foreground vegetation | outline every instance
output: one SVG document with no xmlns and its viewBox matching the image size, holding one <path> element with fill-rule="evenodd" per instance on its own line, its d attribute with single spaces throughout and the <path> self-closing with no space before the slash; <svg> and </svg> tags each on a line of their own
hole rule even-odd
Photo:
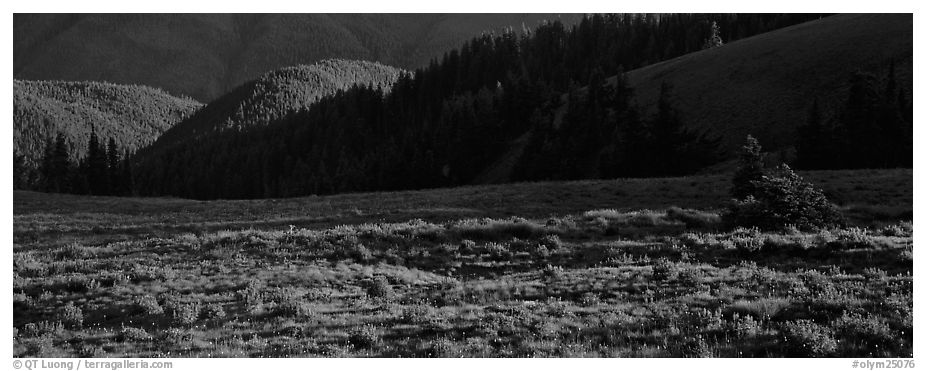
<svg viewBox="0 0 926 371">
<path fill-rule="evenodd" d="M 99 198 L 17 192 L 14 196 L 14 355 L 19 356 L 189 356 L 208 357 L 375 356 L 708 357 L 847 356 L 912 357 L 912 172 L 905 170 L 805 172 L 838 205 L 850 225 L 805 233 L 792 228 L 772 232 L 722 226 L 717 205 L 722 205 L 730 178 L 721 176 L 662 179 L 523 184 L 418 192 L 348 195 L 282 200 L 197 202 L 184 200 Z"/>
</svg>

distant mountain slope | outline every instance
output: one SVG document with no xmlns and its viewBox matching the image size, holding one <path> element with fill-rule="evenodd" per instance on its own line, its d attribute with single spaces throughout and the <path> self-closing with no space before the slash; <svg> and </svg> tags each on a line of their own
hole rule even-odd
<svg viewBox="0 0 926 371">
<path fill-rule="evenodd" d="M 851 74 L 860 70 L 886 76 L 893 59 L 899 85 L 912 97 L 912 17 L 908 14 L 847 14 L 826 17 L 727 43 L 721 47 L 699 51 L 630 71 L 626 74 L 643 114 L 652 115 L 657 110 L 660 86 L 665 81 L 672 85 L 671 103 L 679 112 L 684 124 L 698 131 L 706 130 L 720 139 L 720 144 L 727 158 L 734 158 L 747 133 L 758 137 L 766 150 L 782 151 L 771 156 L 772 161 L 793 160 L 797 128 L 803 125 L 814 98 L 818 99 L 825 114 L 830 115 L 846 103 Z M 508 148 L 474 179 L 473 183 L 480 184 L 511 182 L 514 166 L 525 151 L 526 138 L 519 138 L 508 143 Z M 563 94 L 553 122 L 558 128 L 570 103 L 568 94 Z M 732 171 L 736 162 L 731 159 L 702 170 L 708 173 Z M 583 94 L 588 91 L 584 86 L 576 90 Z M 613 87 L 616 77 L 607 80 Z"/>
<path fill-rule="evenodd" d="M 485 31 L 497 31 L 510 26 L 520 31 L 522 24 L 532 28 L 543 20 L 558 19 L 569 25 L 581 19 L 581 14 L 554 15 L 544 14 L 14 14 L 14 78 L 35 80 L 104 81 L 160 87 L 173 94 L 188 95 L 202 101 L 211 101 L 230 89 L 269 71 L 298 64 L 308 64 L 325 59 L 337 58 L 370 60 L 407 69 L 420 67 L 471 37 Z"/>
<path fill-rule="evenodd" d="M 319 98 L 351 87 L 356 84 L 378 86 L 387 91 L 403 71 L 395 68 L 372 62 L 334 59 L 321 61 L 315 64 L 289 67 L 267 73 L 258 79 L 246 83 L 210 103 L 163 134 L 150 149 L 161 150 L 176 142 L 196 139 L 214 132 L 229 129 L 237 129 L 257 125 L 264 125 L 308 106 Z"/>
<path fill-rule="evenodd" d="M 873 72 L 885 77 L 892 59 L 896 65 L 899 86 L 912 93 L 913 19 L 912 14 L 842 14 L 789 27 L 729 43 L 721 47 L 693 53 L 628 72 L 628 80 L 636 91 L 638 103 L 650 113 L 656 108 L 660 85 L 664 81 L 672 84 L 675 104 L 686 124 L 693 128 L 707 129 L 722 137 L 726 149 L 732 150 L 738 147 L 749 132 L 757 137 L 766 149 L 783 149 L 794 145 L 795 129 L 806 122 L 806 115 L 815 97 L 827 112 L 844 104 L 851 74 L 858 70 Z"/>
<path fill-rule="evenodd" d="M 53 138 L 60 132 L 65 134 L 71 147 L 71 157 L 84 157 L 92 126 L 104 141 L 111 137 L 115 139 L 120 148 L 133 151 L 150 143 L 166 130 L 199 108 L 201 104 L 191 99 L 174 97 L 159 89 L 141 86 L 131 86 L 90 82 L 30 81 L 14 80 L 13 108 L 14 150 L 25 155 L 27 165 L 36 166 L 43 154 L 46 139 Z"/>
<path fill-rule="evenodd" d="M 364 86 L 320 99 L 308 110 L 269 121 L 269 108 L 240 110 L 243 119 L 258 118 L 269 125 L 238 125 L 229 119 L 249 94 L 249 85 L 210 104 L 208 108 L 175 128 L 134 160 L 138 194 L 183 196 L 201 199 L 279 197 L 373 190 L 416 189 L 486 182 L 670 175 L 692 173 L 721 159 L 715 154 L 716 140 L 701 140 L 683 130 L 673 110 L 666 108 L 658 115 L 642 117 L 630 103 L 634 96 L 625 83 L 618 89 L 604 88 L 605 77 L 619 73 L 623 66 L 638 66 L 701 50 L 718 20 L 739 31 L 727 40 L 737 40 L 796 23 L 819 20 L 817 15 L 644 15 L 589 15 L 574 28 L 555 22 L 539 26 L 526 38 L 514 32 L 477 36 L 429 67 L 401 77 L 393 86 L 391 95 Z M 584 93 L 575 90 L 581 83 L 593 87 Z M 564 96 L 569 108 L 560 113 Z M 241 130 L 220 130 L 228 126 Z"/>
</svg>

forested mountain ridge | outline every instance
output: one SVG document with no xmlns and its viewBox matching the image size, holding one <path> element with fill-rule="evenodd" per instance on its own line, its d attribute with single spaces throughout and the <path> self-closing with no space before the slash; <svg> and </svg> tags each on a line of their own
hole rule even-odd
<svg viewBox="0 0 926 371">
<path fill-rule="evenodd" d="M 895 64 L 897 85 L 912 97 L 913 47 L 913 18 L 911 14 L 840 14 L 762 34 L 726 44 L 722 47 L 700 51 L 628 72 L 627 79 L 636 92 L 637 103 L 648 112 L 655 112 L 662 81 L 672 83 L 677 109 L 689 127 L 699 130 L 709 129 L 722 136 L 723 147 L 730 152 L 739 147 L 747 133 L 757 137 L 766 149 L 787 150 L 794 147 L 798 127 L 805 123 L 813 101 L 817 100 L 824 115 L 830 116 L 845 103 L 853 73 L 862 71 L 886 81 L 891 64 Z"/>
<path fill-rule="evenodd" d="M 605 84 L 606 76 L 623 75 L 623 71 L 722 44 L 719 40 L 725 26 L 731 41 L 820 17 L 809 14 L 704 15 L 700 14 L 637 15 L 589 15 L 572 28 L 560 22 L 547 23 L 526 33 L 506 32 L 480 35 L 412 74 L 400 77 L 388 94 L 377 88 L 360 86 L 325 97 L 305 109 L 264 126 L 251 126 L 238 131 L 226 130 L 198 143 L 187 142 L 152 156 L 142 156 L 137 173 L 140 195 L 171 195 L 195 198 L 256 198 L 360 191 L 428 188 L 471 183 L 516 141 L 527 136 L 526 149 L 513 166 L 511 180 L 581 179 L 591 177 L 659 176 L 688 174 L 717 160 L 716 140 L 711 133 L 690 131 L 672 104 L 677 96 L 668 84 L 661 89 L 657 113 L 643 113 L 634 103 L 634 90 L 622 79 L 616 84 Z M 569 108 L 563 113 L 564 94 Z"/>
<path fill-rule="evenodd" d="M 159 87 L 173 94 L 191 96 L 203 102 L 211 101 L 228 91 L 267 72 L 290 66 L 334 58 L 375 61 L 405 69 L 418 68 L 475 35 L 511 27 L 518 30 L 536 27 L 541 21 L 558 19 L 569 26 L 582 18 L 580 14 L 222 14 L 15 14 L 13 20 L 14 78 L 35 80 L 91 80 Z"/>
<path fill-rule="evenodd" d="M 197 140 L 216 132 L 229 129 L 240 130 L 250 126 L 265 125 L 294 112 L 307 107 L 321 97 L 359 85 L 376 87 L 387 91 L 404 71 L 399 69 L 373 62 L 332 59 L 318 62 L 311 65 L 300 65 L 269 72 L 255 80 L 245 83 L 207 105 L 167 131 L 151 146 L 150 150 L 162 150 L 179 141 Z"/>
<path fill-rule="evenodd" d="M 44 154 L 46 142 L 52 140 L 60 133 L 65 135 L 71 159 L 85 157 L 91 131 L 95 131 L 105 141 L 112 137 L 120 149 L 131 152 L 151 143 L 166 130 L 199 108 L 201 104 L 192 99 L 175 97 L 159 89 L 142 86 L 132 86 L 93 82 L 31 81 L 13 80 L 13 142 L 14 152 L 23 156 L 24 166 L 35 168 Z"/>
</svg>

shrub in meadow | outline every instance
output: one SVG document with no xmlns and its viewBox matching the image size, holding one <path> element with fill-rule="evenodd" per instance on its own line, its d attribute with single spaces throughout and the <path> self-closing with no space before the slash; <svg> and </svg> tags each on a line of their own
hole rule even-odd
<svg viewBox="0 0 926 371">
<path fill-rule="evenodd" d="M 226 317 L 226 313 L 223 307 L 220 303 L 208 303 L 202 307 L 200 317 L 207 320 L 217 319 L 221 319 Z"/>
<path fill-rule="evenodd" d="M 192 326 L 198 320 L 200 311 L 200 304 L 197 302 L 191 302 L 178 305 L 174 311 L 172 316 L 174 323 L 183 326 Z"/>
<path fill-rule="evenodd" d="M 541 276 L 550 281 L 557 281 L 561 280 L 564 276 L 565 272 L 563 268 L 559 266 L 555 266 L 548 264 L 541 273 Z"/>
<path fill-rule="evenodd" d="M 395 294 L 388 280 L 386 277 L 380 276 L 376 276 L 373 280 L 367 283 L 366 292 L 368 296 L 372 298 L 385 299 L 387 300 L 393 298 Z"/>
<path fill-rule="evenodd" d="M 258 280 L 250 280 L 240 289 L 236 291 L 236 296 L 238 300 L 243 302 L 247 310 L 250 312 L 259 311 L 263 306 L 262 283 Z"/>
<path fill-rule="evenodd" d="M 120 334 L 120 339 L 124 342 L 130 342 L 147 341 L 152 339 L 152 336 L 145 330 L 140 328 L 132 327 L 123 327 Z"/>
<path fill-rule="evenodd" d="M 90 258 L 95 255 L 93 249 L 76 243 L 71 243 L 57 249 L 55 255 L 58 260 L 73 260 Z"/>
<path fill-rule="evenodd" d="M 87 344 L 81 344 L 77 349 L 77 354 L 82 357 L 87 358 L 103 358 L 106 354 L 105 350 L 99 345 Z"/>
<path fill-rule="evenodd" d="M 562 241 L 558 235 L 549 234 L 551 235 L 546 235 L 540 239 L 539 243 L 543 246 L 550 251 L 554 251 L 561 250 L 564 245 Z"/>
<path fill-rule="evenodd" d="M 59 314 L 59 319 L 63 325 L 69 328 L 78 328 L 82 327 L 84 319 L 83 311 L 78 307 L 73 304 L 73 302 L 68 302 L 61 310 Z"/>
<path fill-rule="evenodd" d="M 154 315 L 161 314 L 164 312 L 163 308 L 159 305 L 157 300 L 154 296 L 150 295 L 142 295 L 135 298 L 134 301 L 135 312 L 140 313 L 146 315 Z"/>
<path fill-rule="evenodd" d="M 470 255 L 475 253 L 477 248 L 477 244 L 473 241 L 468 239 L 463 239 L 460 244 L 460 247 L 459 251 L 463 254 Z"/>
<path fill-rule="evenodd" d="M 780 332 L 784 345 L 789 351 L 798 356 L 822 357 L 835 355 L 837 344 L 832 329 L 817 324 L 810 320 L 797 320 L 785 322 L 781 327 Z"/>
<path fill-rule="evenodd" d="M 655 280 L 672 280 L 677 278 L 679 274 L 679 270 L 675 264 L 666 258 L 660 258 L 653 264 L 652 269 L 653 274 L 652 277 Z"/>
<path fill-rule="evenodd" d="M 840 225 L 844 222 L 837 208 L 827 201 L 822 192 L 796 174 L 786 165 L 782 165 L 775 172 L 762 176 L 761 180 L 753 182 L 753 193 L 742 199 L 735 199 L 722 217 L 729 225 L 755 227 L 767 230 L 779 230 L 792 227 L 811 230 Z"/>
<path fill-rule="evenodd" d="M 428 357 L 443 358 L 450 358 L 455 356 L 459 351 L 452 340 L 445 338 L 439 338 L 427 342 L 428 346 L 426 353 Z"/>
<path fill-rule="evenodd" d="M 822 192 L 796 174 L 784 163 L 772 172 L 764 167 L 764 155 L 757 140 L 751 136 L 747 136 L 746 143 L 740 152 L 738 167 L 733 177 L 733 186 L 730 193 L 735 198 L 721 218 L 728 224 L 738 226 L 755 226 L 764 229 L 783 229 L 787 228 L 816 229 L 843 224 L 843 219 L 839 212 L 826 198 Z"/>
<path fill-rule="evenodd" d="M 380 342 L 381 338 L 379 332 L 375 326 L 368 324 L 360 327 L 349 332 L 348 341 L 353 346 L 360 348 L 369 348 L 374 346 Z"/>
<path fill-rule="evenodd" d="M 601 301 L 599 294 L 592 292 L 585 292 L 579 297 L 578 301 L 581 305 L 586 306 L 594 306 L 598 305 Z"/>
<path fill-rule="evenodd" d="M 28 323 L 23 326 L 23 335 L 26 337 L 35 337 L 56 336 L 61 334 L 64 329 L 64 325 L 60 321 L 56 322 L 43 321 L 36 323 Z"/>
<path fill-rule="evenodd" d="M 838 319 L 834 322 L 834 326 L 842 336 L 851 341 L 858 341 L 863 343 L 871 349 L 883 348 L 892 345 L 896 338 L 892 332 L 886 320 L 880 316 L 868 314 L 864 316 L 857 313 L 844 313 L 842 317 Z"/>
<path fill-rule="evenodd" d="M 743 338 L 755 336 L 761 331 L 761 325 L 749 314 L 741 315 L 738 313 L 733 313 L 731 320 L 727 324 L 729 332 L 738 337 Z"/>
<path fill-rule="evenodd" d="M 895 224 L 886 226 L 881 228 L 880 232 L 883 236 L 896 237 L 912 237 L 912 224 L 908 223 L 903 223 L 901 224 Z"/>
<path fill-rule="evenodd" d="M 183 345 L 193 340 L 193 334 L 189 331 L 185 329 L 172 327 L 165 330 L 161 335 L 161 340 L 164 346 L 168 348 L 168 349 Z"/>
</svg>

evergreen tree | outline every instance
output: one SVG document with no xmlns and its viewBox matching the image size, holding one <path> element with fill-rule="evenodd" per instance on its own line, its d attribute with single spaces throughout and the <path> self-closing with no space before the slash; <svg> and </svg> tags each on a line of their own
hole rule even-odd
<svg viewBox="0 0 926 371">
<path fill-rule="evenodd" d="M 39 167 L 39 178 L 37 186 L 39 190 L 48 192 L 51 186 L 52 172 L 52 166 L 55 146 L 55 142 L 50 138 L 46 138 L 43 154 Z"/>
<path fill-rule="evenodd" d="M 651 174 L 658 176 L 678 174 L 680 167 L 680 147 L 682 143 L 682 129 L 678 114 L 671 105 L 671 87 L 666 81 L 661 84 L 656 114 L 650 124 L 652 132 L 652 149 L 655 154 L 651 170 Z"/>
<path fill-rule="evenodd" d="M 742 200 L 751 195 L 755 195 L 756 191 L 755 182 L 760 180 L 765 174 L 765 155 L 762 151 L 762 149 L 756 138 L 748 134 L 746 141 L 739 154 L 738 165 L 737 169 L 733 176 L 733 186 L 731 190 L 731 195 L 736 199 Z"/>
<path fill-rule="evenodd" d="M 14 150 L 13 169 L 13 190 L 23 189 L 27 189 L 28 178 L 28 170 L 25 164 L 25 156 L 18 153 Z"/>
<path fill-rule="evenodd" d="M 133 175 L 131 165 L 129 159 L 130 157 L 128 153 L 125 153 L 123 157 L 125 159 L 121 161 L 119 181 L 122 187 L 120 195 L 130 196 L 134 196 L 134 190 L 135 188 L 133 179 Z"/>
<path fill-rule="evenodd" d="M 790 226 L 805 230 L 811 230 L 843 224 L 843 219 L 837 208 L 828 201 L 822 192 L 793 172 L 787 165 L 783 164 L 773 171 L 752 182 L 753 193 L 742 200 L 735 200 L 723 217 L 729 223 L 736 226 L 757 227 L 764 229 L 780 229 Z"/>
<path fill-rule="evenodd" d="M 835 149 L 833 143 L 835 139 L 832 132 L 825 130 L 823 120 L 817 99 L 815 99 L 808 113 L 806 124 L 798 129 L 798 137 L 796 142 L 797 158 L 797 166 L 801 169 L 823 169 L 831 166 L 831 162 L 836 159 L 832 155 Z"/>
<path fill-rule="evenodd" d="M 661 86 L 657 113 L 649 125 L 651 132 L 651 150 L 654 151 L 652 167 L 650 174 L 657 176 L 674 176 L 688 174 L 716 161 L 718 155 L 716 151 L 718 144 L 718 139 L 709 137 L 703 133 L 699 135 L 686 129 L 681 121 L 679 113 L 673 107 L 671 101 L 671 86 L 664 82 Z"/>
<path fill-rule="evenodd" d="M 106 165 L 109 189 L 108 195 L 118 195 L 124 192 L 124 185 L 121 180 L 121 170 L 120 161 L 117 144 L 114 138 L 110 137 L 107 146 L 106 157 L 107 161 Z"/>
<path fill-rule="evenodd" d="M 840 153 L 850 168 L 868 168 L 873 166 L 879 156 L 879 144 L 883 142 L 882 134 L 876 122 L 879 93 L 877 89 L 874 76 L 866 73 L 856 72 L 852 77 L 849 95 L 840 119 L 842 128 L 845 132 L 845 136 Z"/>
<path fill-rule="evenodd" d="M 797 165 L 801 169 L 875 168 L 906 167 L 912 166 L 912 115 L 907 114 L 909 107 L 905 100 L 905 94 L 897 86 L 894 67 L 892 62 L 884 87 L 879 89 L 877 79 L 873 75 L 860 72 L 853 74 L 850 83 L 850 91 L 841 111 L 830 120 L 823 120 L 816 100 L 811 108 L 807 123 L 797 130 L 801 137 L 797 143 Z"/>
<path fill-rule="evenodd" d="M 46 152 L 42 162 L 42 191 L 58 193 L 69 192 L 73 189 L 71 182 L 72 180 L 72 166 L 70 161 L 68 148 L 64 134 L 59 132 L 56 137 L 54 143 L 48 141 L 46 147 Z"/>
<path fill-rule="evenodd" d="M 712 21 L 710 29 L 710 36 L 705 40 L 704 45 L 701 49 L 708 49 L 722 46 L 723 42 L 720 35 L 720 28 L 716 21 Z"/>
<path fill-rule="evenodd" d="M 94 127 L 92 128 L 88 146 L 87 155 L 84 160 L 82 166 L 82 174 L 86 181 L 89 188 L 89 193 L 95 195 L 104 195 L 109 194 L 109 174 L 105 146 L 100 143 Z"/>
</svg>

